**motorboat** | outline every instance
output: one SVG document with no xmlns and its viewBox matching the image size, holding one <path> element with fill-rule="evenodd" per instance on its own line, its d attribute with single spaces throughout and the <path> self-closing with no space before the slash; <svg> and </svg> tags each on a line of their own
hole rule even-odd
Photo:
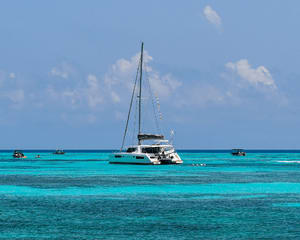
<svg viewBox="0 0 300 240">
<path fill-rule="evenodd" d="M 175 150 L 172 143 L 171 143 L 161 134 L 146 133 L 142 131 L 142 81 L 143 59 L 143 48 L 144 44 L 142 42 L 138 69 L 136 78 L 130 103 L 129 111 L 126 123 L 125 131 L 123 137 L 122 145 L 120 151 L 112 153 L 109 157 L 109 163 L 114 164 L 134 164 L 151 165 L 174 164 L 179 164 L 183 163 L 180 157 Z M 133 101 L 136 95 L 137 99 L 138 119 L 138 125 L 137 144 L 129 146 L 126 151 L 123 151 L 124 143 L 126 137 Z M 139 78 L 138 84 L 136 83 Z"/>
<path fill-rule="evenodd" d="M 57 149 L 53 154 L 56 154 L 61 155 L 66 153 L 62 150 Z"/>
<path fill-rule="evenodd" d="M 232 150 L 231 154 L 235 156 L 246 156 L 246 152 L 242 149 L 232 149 Z"/>
<path fill-rule="evenodd" d="M 15 150 L 13 154 L 13 157 L 16 158 L 26 158 L 26 157 L 23 153 L 23 152 L 19 150 Z"/>
</svg>

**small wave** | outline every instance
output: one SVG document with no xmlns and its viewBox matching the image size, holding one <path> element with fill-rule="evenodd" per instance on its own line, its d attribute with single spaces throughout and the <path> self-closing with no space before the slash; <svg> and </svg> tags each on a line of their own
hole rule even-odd
<svg viewBox="0 0 300 240">
<path fill-rule="evenodd" d="M 275 162 L 288 163 L 300 163 L 300 161 L 277 161 Z"/>
</svg>

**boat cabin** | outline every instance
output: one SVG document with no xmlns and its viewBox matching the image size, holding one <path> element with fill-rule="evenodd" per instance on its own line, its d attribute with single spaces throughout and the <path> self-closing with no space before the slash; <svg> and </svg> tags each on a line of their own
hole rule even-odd
<svg viewBox="0 0 300 240">
<path fill-rule="evenodd" d="M 157 154 L 161 152 L 161 148 L 156 146 L 155 147 L 148 145 L 150 146 L 141 146 L 140 148 L 138 147 L 129 147 L 126 152 L 129 153 L 137 152 L 146 153 Z"/>
<path fill-rule="evenodd" d="M 166 140 L 162 141 L 157 142 L 159 143 L 148 145 L 142 145 L 130 146 L 126 151 L 126 153 L 140 153 L 155 154 L 153 155 L 167 153 L 174 151 L 174 147 L 172 145 L 166 144 L 159 144 L 162 142 L 166 142 Z"/>
</svg>

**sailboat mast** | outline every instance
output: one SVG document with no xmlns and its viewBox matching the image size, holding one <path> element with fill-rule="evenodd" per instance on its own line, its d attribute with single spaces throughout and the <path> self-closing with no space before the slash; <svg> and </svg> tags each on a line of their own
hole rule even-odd
<svg viewBox="0 0 300 240">
<path fill-rule="evenodd" d="M 142 98 L 141 100 L 142 86 L 142 74 L 143 58 L 143 47 L 144 43 L 142 41 L 141 49 L 140 66 L 140 71 L 139 88 L 139 119 L 138 134 L 142 133 L 141 132 L 141 102 Z M 142 144 L 141 143 L 140 139 L 139 141 L 138 139 L 138 145 Z"/>
</svg>

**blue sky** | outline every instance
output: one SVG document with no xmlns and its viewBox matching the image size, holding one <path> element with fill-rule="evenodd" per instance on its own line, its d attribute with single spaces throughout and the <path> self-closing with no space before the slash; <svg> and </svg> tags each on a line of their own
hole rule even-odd
<svg viewBox="0 0 300 240">
<path fill-rule="evenodd" d="M 298 26 L 300 18 L 300 2 L 295 0 L 285 1 L 232 0 L 220 1 L 155 1 L 116 1 L 82 1 L 68 0 L 36 1 L 31 0 L 23 1 L 11 0 L 2 2 L 0 13 L 1 42 L 0 47 L 0 127 L 1 133 L 0 148 L 52 148 L 111 149 L 120 147 L 133 81 L 135 76 L 137 56 L 141 41 L 145 42 L 146 57 L 150 80 L 155 94 L 159 97 L 163 119 L 162 126 L 167 136 L 171 129 L 175 129 L 175 143 L 177 148 L 198 148 L 205 149 L 242 147 L 247 148 L 300 148 L 300 131 L 298 126 L 300 118 L 300 70 L 298 66 L 300 51 Z"/>
</svg>

